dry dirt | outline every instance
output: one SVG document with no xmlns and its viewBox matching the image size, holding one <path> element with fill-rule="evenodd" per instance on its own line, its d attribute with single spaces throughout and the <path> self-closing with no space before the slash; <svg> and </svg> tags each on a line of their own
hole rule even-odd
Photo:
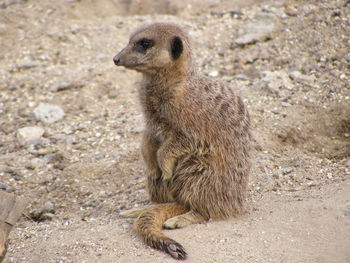
<svg viewBox="0 0 350 263">
<path fill-rule="evenodd" d="M 242 217 L 222 222 L 209 222 L 166 233 L 184 245 L 189 255 L 188 262 L 276 262 L 297 263 L 350 262 L 350 2 L 346 0 L 304 0 L 294 1 L 222 0 L 200 1 L 108 0 L 94 1 L 4 0 L 0 5 L 0 189 L 29 197 L 31 201 L 26 213 L 11 234 L 11 241 L 5 263 L 90 262 L 175 262 L 168 256 L 145 246 L 131 231 L 131 221 L 117 216 L 124 209 L 148 204 L 143 164 L 139 154 L 139 142 L 143 126 L 136 88 L 141 75 L 113 66 L 112 57 L 127 43 L 129 34 L 140 25 L 155 21 L 171 21 L 183 25 L 189 32 L 193 40 L 197 64 L 204 73 L 227 82 L 244 98 L 252 116 L 255 140 L 254 162 L 247 205 L 248 212 Z M 34 110 L 41 102 L 59 105 L 66 113 L 64 118 L 52 124 L 45 124 L 35 119 Z M 45 135 L 35 144 L 23 147 L 17 139 L 18 129 L 30 126 L 44 127 Z M 253 24 L 270 31 L 245 45 L 238 41 Z"/>
</svg>

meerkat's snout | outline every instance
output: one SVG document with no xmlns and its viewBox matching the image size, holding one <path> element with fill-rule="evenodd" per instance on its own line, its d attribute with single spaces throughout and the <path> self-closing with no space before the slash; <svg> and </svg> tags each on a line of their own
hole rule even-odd
<svg viewBox="0 0 350 263">
<path fill-rule="evenodd" d="M 126 66 L 126 61 L 124 52 L 125 54 L 126 52 L 126 48 L 128 47 L 123 48 L 119 53 L 118 53 L 114 56 L 113 61 L 116 66 Z"/>
<path fill-rule="evenodd" d="M 117 66 L 119 66 L 121 61 L 120 60 L 119 54 L 117 54 L 113 59 L 114 64 Z"/>
<path fill-rule="evenodd" d="M 113 59 L 115 65 L 119 66 L 123 66 L 127 68 L 142 72 L 144 67 L 149 61 L 153 55 L 150 55 L 150 51 L 155 44 L 154 40 L 143 37 L 139 39 L 130 39 L 128 45 L 121 50 Z"/>
</svg>

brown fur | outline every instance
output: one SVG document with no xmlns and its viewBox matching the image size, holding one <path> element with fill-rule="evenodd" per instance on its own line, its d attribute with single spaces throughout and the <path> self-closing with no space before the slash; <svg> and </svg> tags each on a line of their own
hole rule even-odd
<svg viewBox="0 0 350 263">
<path fill-rule="evenodd" d="M 125 216 L 138 217 L 135 222 L 135 229 L 148 245 L 166 252 L 175 258 L 182 259 L 187 255 L 182 246 L 165 236 L 161 232 L 162 225 L 167 228 L 175 228 L 212 219 L 223 219 L 236 216 L 244 211 L 243 207 L 250 168 L 249 156 L 250 146 L 250 124 L 249 115 L 241 98 L 229 87 L 220 82 L 212 80 L 196 72 L 192 63 L 192 54 L 189 39 L 183 29 L 174 24 L 156 23 L 137 30 L 131 37 L 129 43 L 114 59 L 116 64 L 144 73 L 144 79 L 139 91 L 142 106 L 146 122 L 142 145 L 142 154 L 146 164 L 148 173 L 148 188 L 151 200 L 156 203 L 165 203 L 136 211 L 124 212 Z M 139 48 L 140 39 L 152 39 L 153 45 L 145 50 Z M 181 39 L 182 46 L 175 38 Z"/>
</svg>

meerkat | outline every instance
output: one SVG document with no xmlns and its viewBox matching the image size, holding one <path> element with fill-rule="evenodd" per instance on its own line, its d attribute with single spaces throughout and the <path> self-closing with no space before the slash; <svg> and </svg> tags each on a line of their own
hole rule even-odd
<svg viewBox="0 0 350 263">
<path fill-rule="evenodd" d="M 225 219 L 239 215 L 244 211 L 244 202 L 250 168 L 250 143 L 251 139 L 249 114 L 242 100 L 231 88 L 220 82 L 199 74 L 194 67 L 190 42 L 188 35 L 180 26 L 168 23 L 155 23 L 141 28 L 131 35 L 128 45 L 113 58 L 115 65 L 138 71 L 144 75 L 138 91 L 146 124 L 141 147 L 141 152 L 147 168 L 147 183 L 150 199 L 155 205 L 144 208 L 125 211 L 121 215 L 127 217 L 135 217 L 134 228 L 141 238 L 150 246 L 168 253 L 176 259 L 186 259 L 186 253 L 183 246 L 161 233 L 163 227 L 168 229 L 181 228 L 191 224 L 205 222 L 211 219 Z"/>
</svg>

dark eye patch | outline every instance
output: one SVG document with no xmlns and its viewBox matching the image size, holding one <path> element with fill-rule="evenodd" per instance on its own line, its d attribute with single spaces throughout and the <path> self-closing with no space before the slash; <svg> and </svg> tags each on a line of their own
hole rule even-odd
<svg viewBox="0 0 350 263">
<path fill-rule="evenodd" d="M 150 39 L 145 38 L 141 38 L 143 39 L 138 40 L 135 45 L 134 50 L 136 51 L 143 52 L 152 47 L 153 45 L 154 47 L 154 41 Z"/>
</svg>

